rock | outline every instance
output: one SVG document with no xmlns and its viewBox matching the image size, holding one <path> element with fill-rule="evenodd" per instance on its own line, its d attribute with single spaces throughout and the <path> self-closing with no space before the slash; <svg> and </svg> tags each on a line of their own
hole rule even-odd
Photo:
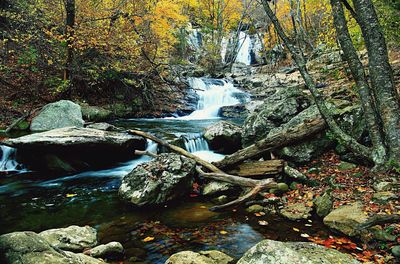
<svg viewBox="0 0 400 264">
<path fill-rule="evenodd" d="M 316 208 L 316 212 L 318 216 L 323 217 L 324 217 L 330 213 L 332 209 L 333 205 L 333 201 L 331 195 L 326 192 L 323 195 L 315 198 L 314 204 Z"/>
<path fill-rule="evenodd" d="M 214 203 L 221 204 L 228 202 L 229 198 L 227 195 L 222 195 L 220 196 L 219 196 L 214 199 L 213 200 Z"/>
<path fill-rule="evenodd" d="M 79 105 L 67 100 L 62 100 L 57 102 L 49 104 L 43 107 L 39 114 L 33 118 L 30 127 L 30 131 L 44 131 L 59 128 L 75 126 L 76 127 L 83 127 L 84 123 L 82 116 L 81 108 Z"/>
<path fill-rule="evenodd" d="M 283 182 L 277 184 L 278 191 L 279 189 L 281 192 L 285 192 L 289 190 L 289 186 L 285 183 L 281 183 Z"/>
<path fill-rule="evenodd" d="M 400 245 L 398 245 L 394 246 L 391 250 L 391 252 L 393 255 L 394 256 L 398 259 L 400 259 Z"/>
<path fill-rule="evenodd" d="M 87 121 L 98 122 L 110 120 L 111 119 L 113 115 L 112 111 L 109 110 L 98 106 L 91 106 L 87 104 L 81 102 L 80 107 L 81 105 L 82 117 Z"/>
<path fill-rule="evenodd" d="M 353 264 L 359 264 L 359 262 L 350 255 L 342 253 L 336 250 L 328 248 L 308 242 L 284 242 L 269 240 L 263 240 L 247 251 L 241 259 L 236 264 L 290 264 L 334 264 L 340 263 Z"/>
<path fill-rule="evenodd" d="M 395 194 L 391 192 L 387 191 L 383 191 L 375 193 L 374 192 L 372 199 L 377 202 L 382 204 L 386 204 L 387 202 L 391 200 L 395 200 L 398 199 L 398 196 Z"/>
<path fill-rule="evenodd" d="M 310 213 L 312 210 L 312 208 L 304 206 L 306 205 L 302 203 L 297 203 L 295 204 L 284 206 L 284 208 L 280 210 L 280 214 L 290 220 L 296 220 L 307 219 L 312 216 L 311 215 Z"/>
<path fill-rule="evenodd" d="M 286 123 L 303 110 L 307 108 L 310 104 L 308 97 L 302 92 L 301 87 L 286 87 L 283 89 L 275 89 L 272 95 L 268 96 L 264 101 L 263 104 L 258 106 L 246 119 L 243 126 L 242 141 L 243 146 L 247 146 L 250 145 L 256 141 L 266 137 L 271 130 L 280 126 Z"/>
<path fill-rule="evenodd" d="M 193 177 L 195 173 L 195 161 L 179 155 L 171 153 L 160 154 L 160 155 L 152 161 L 138 166 L 130 173 L 123 178 L 122 183 L 119 189 L 119 194 L 121 198 L 138 206 L 153 205 L 162 204 L 186 194 L 192 189 Z"/>
<path fill-rule="evenodd" d="M 210 196 L 223 193 L 223 192 L 230 191 L 228 190 L 232 189 L 233 185 L 225 182 L 215 181 L 211 181 L 205 185 L 203 189 L 202 194 L 205 196 Z"/>
<path fill-rule="evenodd" d="M 14 264 L 18 263 L 31 264 L 43 264 L 47 263 L 62 264 L 66 263 L 71 264 L 104 264 L 105 262 L 96 259 L 82 254 L 77 254 L 66 251 L 57 250 L 50 245 L 44 238 L 33 232 L 15 232 L 13 233 L 5 234 L 0 236 L 0 260 L 5 264 Z"/>
<path fill-rule="evenodd" d="M 39 171 L 74 172 L 90 169 L 99 165 L 110 165 L 116 162 L 131 159 L 134 155 L 134 150 L 144 150 L 146 145 L 146 141 L 143 137 L 133 136 L 125 133 L 106 131 L 88 128 L 66 127 L 29 135 L 17 138 L 5 140 L 1 143 L 18 149 L 18 154 L 17 159 L 31 169 Z"/>
<path fill-rule="evenodd" d="M 93 248 L 84 252 L 84 254 L 97 258 L 102 258 L 110 256 L 119 256 L 123 254 L 124 250 L 124 249 L 121 243 L 117 242 L 111 242 L 104 245 L 100 245 Z"/>
<path fill-rule="evenodd" d="M 392 182 L 384 181 L 382 182 L 375 182 L 373 185 L 374 190 L 378 192 L 387 191 L 391 191 L 393 188 L 394 184 Z"/>
<path fill-rule="evenodd" d="M 256 204 L 252 205 L 246 209 L 247 212 L 252 213 L 258 213 L 264 211 L 264 207 L 260 205 Z"/>
<path fill-rule="evenodd" d="M 107 123 L 101 122 L 103 123 L 95 123 L 87 125 L 86 128 L 97 129 L 97 130 L 110 131 L 118 131 L 122 130 L 113 125 Z"/>
<path fill-rule="evenodd" d="M 249 114 L 249 112 L 244 104 L 238 104 L 236 105 L 228 106 L 224 106 L 220 108 L 218 116 L 219 115 L 220 117 L 231 118 L 247 118 L 247 117 Z"/>
<path fill-rule="evenodd" d="M 94 228 L 87 226 L 82 227 L 78 226 L 70 226 L 66 228 L 52 229 L 41 232 L 39 235 L 49 243 L 53 247 L 63 250 L 78 252 L 88 248 L 92 248 L 98 244 L 97 237 L 97 232 Z"/>
<path fill-rule="evenodd" d="M 211 250 L 209 251 L 202 251 L 198 252 L 186 251 L 179 252 L 171 256 L 164 264 L 226 264 L 233 263 L 233 258 L 219 251 L 215 250 Z"/>
<path fill-rule="evenodd" d="M 338 166 L 338 169 L 342 171 L 346 170 L 350 170 L 355 168 L 358 166 L 356 165 L 355 164 L 343 161 L 342 160 Z"/>
<path fill-rule="evenodd" d="M 221 121 L 214 124 L 207 128 L 206 128 L 205 132 L 204 137 L 209 143 L 211 148 L 216 150 L 222 153 L 230 154 L 238 150 L 241 146 L 241 133 L 242 131 L 240 127 L 231 123 L 225 121 Z"/>
<path fill-rule="evenodd" d="M 361 234 L 356 228 L 358 225 L 366 221 L 369 217 L 362 211 L 363 207 L 362 204 L 358 202 L 350 205 L 343 205 L 329 213 L 323 220 L 324 224 L 333 229 L 341 232 L 349 236 L 355 236 Z"/>
</svg>

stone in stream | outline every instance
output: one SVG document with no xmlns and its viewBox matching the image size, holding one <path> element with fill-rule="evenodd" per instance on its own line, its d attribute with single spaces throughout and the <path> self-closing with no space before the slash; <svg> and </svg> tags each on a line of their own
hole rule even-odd
<svg viewBox="0 0 400 264">
<path fill-rule="evenodd" d="M 125 133 L 86 128 L 66 127 L 29 135 L 17 138 L 5 140 L 1 143 L 18 149 L 18 155 L 17 159 L 31 169 L 39 171 L 53 171 L 63 173 L 70 173 L 92 168 L 100 164 L 107 165 L 120 161 L 131 159 L 135 150 L 144 150 L 146 145 L 146 141 L 143 137 L 133 136 Z"/>
<path fill-rule="evenodd" d="M 241 145 L 241 136 L 242 128 L 234 124 L 225 121 L 221 121 L 206 128 L 204 135 L 204 137 L 207 141 L 212 149 L 214 149 L 221 153 L 230 154 L 240 149 Z"/>
<path fill-rule="evenodd" d="M 95 247 L 91 249 L 84 251 L 84 254 L 94 257 L 98 258 L 102 257 L 102 258 L 110 256 L 120 256 L 124 253 L 124 249 L 121 243 L 117 242 L 111 242 L 104 245 L 103 244 Z"/>
<path fill-rule="evenodd" d="M 131 172 L 123 178 L 122 183 L 119 189 L 119 194 L 121 198 L 132 203 L 137 206 L 156 205 L 163 204 L 174 199 L 181 197 L 191 191 L 194 177 L 196 164 L 194 160 L 172 153 L 165 153 L 158 156 L 158 157 L 151 161 L 138 166 Z"/>
<path fill-rule="evenodd" d="M 85 103 L 80 103 L 83 118 L 87 121 L 97 122 L 106 121 L 111 119 L 113 115 L 112 111 L 109 110 L 98 106 L 91 106 Z"/>
<path fill-rule="evenodd" d="M 331 196 L 329 193 L 325 192 L 322 196 L 319 196 L 315 198 L 314 203 L 316 209 L 316 213 L 321 217 L 324 217 L 330 213 L 332 209 L 333 205 L 333 201 Z"/>
<path fill-rule="evenodd" d="M 53 247 L 50 243 L 41 236 L 33 232 L 16 232 L 5 234 L 0 236 L 0 259 L 1 263 L 8 264 L 48 264 L 46 263 L 62 264 L 66 263 L 71 264 L 104 264 L 105 262 L 83 254 L 81 253 L 78 254 L 66 251 L 63 251 Z"/>
<path fill-rule="evenodd" d="M 73 102 L 68 100 L 62 100 L 57 102 L 56 102 L 45 105 L 38 115 L 33 118 L 30 127 L 30 131 L 44 131 L 59 128 L 75 126 L 76 127 L 83 127 L 84 123 L 82 116 L 81 107 Z"/>
<path fill-rule="evenodd" d="M 335 264 L 339 263 L 354 264 L 359 264 L 360 262 L 353 258 L 351 255 L 342 253 L 336 250 L 328 248 L 308 242 L 284 242 L 269 240 L 263 240 L 247 251 L 241 259 L 236 264 L 290 264 Z"/>
<path fill-rule="evenodd" d="M 283 216 L 290 220 L 296 220 L 307 219 L 311 217 L 311 213 L 312 209 L 313 208 L 305 206 L 305 204 L 301 203 L 295 203 L 297 204 L 288 205 L 284 206 L 280 211 L 279 213 Z"/>
<path fill-rule="evenodd" d="M 215 250 L 211 250 L 209 251 L 202 251 L 198 252 L 188 251 L 184 251 L 173 254 L 164 264 L 226 264 L 233 263 L 233 258 L 219 251 Z"/>
<path fill-rule="evenodd" d="M 98 244 L 97 237 L 97 232 L 94 228 L 87 226 L 82 227 L 78 226 L 70 226 L 66 228 L 52 229 L 41 232 L 39 235 L 47 241 L 51 246 L 62 250 L 66 250 L 76 252 L 80 252 L 85 249 L 94 247 Z"/>
<path fill-rule="evenodd" d="M 211 196 L 223 193 L 233 189 L 234 187 L 234 185 L 225 182 L 215 181 L 210 181 L 203 187 L 202 194 L 205 196 Z"/>
</svg>

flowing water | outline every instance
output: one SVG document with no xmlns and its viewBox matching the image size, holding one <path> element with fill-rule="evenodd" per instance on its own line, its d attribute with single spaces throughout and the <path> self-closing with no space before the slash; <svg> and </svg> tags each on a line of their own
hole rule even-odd
<svg viewBox="0 0 400 264">
<path fill-rule="evenodd" d="M 174 203 L 161 207 L 138 209 L 122 202 L 118 197 L 117 193 L 122 177 L 139 164 L 151 159 L 146 156 L 100 170 L 83 172 L 75 175 L 56 176 L 24 170 L 23 166 L 15 161 L 15 150 L 1 145 L 0 186 L 0 234 L 16 231 L 29 230 L 38 232 L 46 229 L 63 227 L 71 225 L 88 225 L 96 227 L 99 231 L 99 238 L 101 242 L 119 241 L 125 246 L 127 258 L 124 263 L 164 263 L 168 256 L 181 250 L 203 250 L 214 249 L 221 250 L 234 257 L 238 258 L 253 245 L 264 238 L 283 240 L 303 240 L 298 232 L 293 231 L 293 226 L 311 235 L 318 235 L 321 229 L 317 220 L 312 227 L 304 226 L 305 222 L 293 223 L 274 217 L 262 218 L 270 223 L 266 226 L 259 226 L 257 217 L 249 217 L 241 212 L 228 211 L 221 213 L 210 212 L 207 208 L 213 205 L 201 197 L 188 196 Z M 225 80 L 201 79 L 192 79 L 191 83 L 200 96 L 198 110 L 186 117 L 171 119 L 144 119 L 118 120 L 113 123 L 121 127 L 140 129 L 154 134 L 166 139 L 182 138 L 187 150 L 210 161 L 221 159 L 223 155 L 212 151 L 202 136 L 204 129 L 218 120 L 218 111 L 221 106 L 238 103 L 243 96 L 242 92 Z M 155 153 L 159 146 L 149 140 L 147 150 Z M 141 240 L 147 236 L 153 236 L 154 240 L 146 243 Z"/>
</svg>

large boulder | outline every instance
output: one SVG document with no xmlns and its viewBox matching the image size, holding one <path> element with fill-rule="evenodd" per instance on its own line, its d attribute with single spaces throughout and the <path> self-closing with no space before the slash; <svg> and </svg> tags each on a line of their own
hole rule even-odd
<svg viewBox="0 0 400 264">
<path fill-rule="evenodd" d="M 247 118 L 248 114 L 249 114 L 249 110 L 247 109 L 245 104 L 235 104 L 237 105 L 228 106 L 224 106 L 220 108 L 218 116 L 219 115 L 220 117 L 231 118 Z"/>
<path fill-rule="evenodd" d="M 206 128 L 205 132 L 204 137 L 208 142 L 211 148 L 217 151 L 223 153 L 230 154 L 240 149 L 241 145 L 241 136 L 242 128 L 234 124 L 225 121 L 221 121 L 214 124 L 207 128 Z"/>
<path fill-rule="evenodd" d="M 98 164 L 107 165 L 120 161 L 131 159 L 135 149 L 140 150 L 144 150 L 146 145 L 146 141 L 143 137 L 134 136 L 124 133 L 85 128 L 67 127 L 29 135 L 17 138 L 5 140 L 1 143 L 18 149 L 18 160 L 33 170 L 46 171 L 65 172 L 70 173 L 92 168 L 98 166 Z"/>
<path fill-rule="evenodd" d="M 329 213 L 323 220 L 324 224 L 335 230 L 339 231 L 349 236 L 355 236 L 360 235 L 360 231 L 356 229 L 358 225 L 368 220 L 368 216 L 363 212 L 363 208 L 362 204 L 357 202 L 353 204 L 347 205 L 343 205 Z"/>
<path fill-rule="evenodd" d="M 266 137 L 271 130 L 278 127 L 286 123 L 303 110 L 307 108 L 310 104 L 308 97 L 304 94 L 299 86 L 292 87 L 288 87 L 275 89 L 272 94 L 265 99 L 263 104 L 258 106 L 247 118 L 243 126 L 242 141 L 243 146 L 247 146 L 252 144 L 256 141 Z"/>
<path fill-rule="evenodd" d="M 0 262 L 6 264 L 45 264 L 49 263 L 56 264 L 62 264 L 66 263 L 71 264 L 103 264 L 106 262 L 81 254 L 76 254 L 71 252 L 59 250 L 51 245 L 41 236 L 33 232 L 15 232 L 6 234 L 0 236 Z"/>
<path fill-rule="evenodd" d="M 285 263 L 296 264 L 335 264 L 339 263 L 354 264 L 359 264 L 360 262 L 356 260 L 350 255 L 342 253 L 336 250 L 327 248 L 313 243 L 305 242 L 284 242 L 269 240 L 263 240 L 247 251 L 241 259 L 236 264 L 281 264 Z"/>
<path fill-rule="evenodd" d="M 219 251 L 215 250 L 211 250 L 209 251 L 202 251 L 198 252 L 186 251 L 179 252 L 171 256 L 164 264 L 226 264 L 233 263 L 233 258 Z"/>
<path fill-rule="evenodd" d="M 123 199 L 132 203 L 137 206 L 154 205 L 162 204 L 186 194 L 191 190 L 193 182 L 193 177 L 195 173 L 195 161 L 179 155 L 171 153 L 166 153 L 158 155 L 158 157 L 151 161 L 138 166 L 130 173 L 123 178 L 122 183 L 119 189 L 119 194 Z"/>
<path fill-rule="evenodd" d="M 30 131 L 44 131 L 59 128 L 75 126 L 76 127 L 83 127 L 84 123 L 82 116 L 81 107 L 77 104 L 71 101 L 66 100 L 62 100 L 57 102 L 51 103 L 43 107 L 39 114 L 33 118 L 30 127 Z"/>
<path fill-rule="evenodd" d="M 81 252 L 85 249 L 94 247 L 98 244 L 97 237 L 97 232 L 94 228 L 87 226 L 82 227 L 78 226 L 70 226 L 66 228 L 52 229 L 41 232 L 39 235 L 47 241 L 51 246 L 62 250 L 66 250 L 76 252 Z"/>
</svg>

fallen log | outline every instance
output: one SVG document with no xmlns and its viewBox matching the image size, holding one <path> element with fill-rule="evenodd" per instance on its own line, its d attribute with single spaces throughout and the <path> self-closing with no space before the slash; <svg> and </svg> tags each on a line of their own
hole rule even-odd
<svg viewBox="0 0 400 264">
<path fill-rule="evenodd" d="M 235 200 L 232 201 L 225 204 L 212 207 L 208 210 L 215 211 L 221 210 L 223 209 L 243 203 L 249 200 L 255 196 L 260 192 L 266 189 L 277 188 L 277 183 L 272 179 L 257 180 L 245 178 L 233 175 L 216 173 L 206 173 L 200 169 L 202 168 L 196 167 L 197 171 L 201 177 L 222 181 L 238 185 L 245 188 L 253 188 L 249 192 Z"/>
<path fill-rule="evenodd" d="M 237 175 L 243 177 L 261 177 L 267 175 L 273 175 L 281 173 L 283 171 L 283 167 L 284 163 L 283 160 L 279 160 L 277 159 L 275 160 L 271 160 L 251 162 L 248 162 L 240 164 L 236 167 L 233 169 L 228 171 L 229 174 L 232 174 Z"/>
<path fill-rule="evenodd" d="M 269 151 L 289 145 L 295 143 L 319 132 L 326 128 L 326 124 L 324 120 L 320 117 L 311 120 L 307 122 L 302 123 L 297 126 L 269 135 L 264 139 L 260 140 L 253 144 L 230 155 L 226 156 L 223 160 L 212 163 L 216 166 L 221 169 L 231 168 L 236 165 L 246 160 L 259 157 Z"/>
<path fill-rule="evenodd" d="M 141 136 L 149 139 L 163 146 L 167 147 L 176 152 L 182 155 L 194 160 L 197 163 L 203 166 L 211 171 L 219 173 L 224 173 L 224 172 L 214 165 L 196 156 L 177 146 L 170 144 L 169 143 L 154 136 L 145 132 L 138 130 L 128 130 L 127 132 L 130 134 Z"/>
</svg>

